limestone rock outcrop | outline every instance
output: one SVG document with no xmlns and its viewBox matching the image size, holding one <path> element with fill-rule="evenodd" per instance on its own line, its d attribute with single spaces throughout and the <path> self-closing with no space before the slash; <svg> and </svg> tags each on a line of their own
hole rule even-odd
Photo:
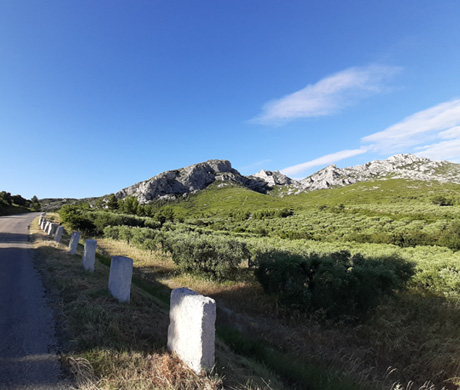
<svg viewBox="0 0 460 390">
<path fill-rule="evenodd" d="M 300 181 L 292 179 L 278 171 L 271 171 L 263 170 L 251 176 L 244 176 L 234 169 L 228 160 L 211 160 L 179 169 L 164 172 L 152 178 L 121 190 L 115 194 L 118 199 L 124 198 L 131 195 L 136 197 L 140 203 L 147 203 L 156 199 L 173 199 L 203 190 L 214 182 L 220 182 L 219 187 L 234 183 L 258 192 L 265 193 L 274 187 L 281 186 L 286 189 L 280 196 L 323 189 L 340 187 L 363 181 L 404 178 L 403 179 L 460 183 L 460 164 L 456 164 L 446 161 L 435 161 L 410 154 L 399 154 L 383 160 L 377 160 L 361 165 L 341 169 L 335 165 L 331 165 Z"/>
<path fill-rule="evenodd" d="M 340 169 L 335 165 L 331 165 L 300 181 L 300 186 L 297 190 L 297 192 L 317 190 L 343 186 L 364 181 L 382 179 L 396 179 L 400 178 L 414 180 L 447 182 L 460 183 L 460 164 L 456 164 L 446 161 L 433 161 L 427 158 L 417 156 L 410 154 L 399 154 L 388 158 L 385 160 L 377 160 L 361 165 Z"/>
<path fill-rule="evenodd" d="M 183 168 L 164 172 L 148 180 L 137 183 L 120 191 L 114 195 L 118 198 L 124 198 L 131 195 L 136 196 L 140 203 L 146 203 L 155 199 L 174 199 L 179 196 L 190 193 L 194 193 L 204 189 L 216 181 L 233 182 L 259 192 L 266 192 L 267 185 L 263 180 L 243 176 L 237 170 L 233 169 L 230 162 L 226 160 L 210 160 L 205 162 L 196 164 Z"/>
<path fill-rule="evenodd" d="M 267 171 L 263 169 L 257 173 L 249 177 L 262 180 L 267 183 L 268 186 L 273 187 L 277 185 L 297 185 L 299 184 L 296 180 L 292 179 L 278 171 Z"/>
</svg>

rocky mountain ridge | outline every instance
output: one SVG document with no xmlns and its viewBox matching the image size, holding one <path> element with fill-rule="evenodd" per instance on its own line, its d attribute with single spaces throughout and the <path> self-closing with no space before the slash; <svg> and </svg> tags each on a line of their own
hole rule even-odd
<svg viewBox="0 0 460 390">
<path fill-rule="evenodd" d="M 228 160 L 211 160 L 179 169 L 164 172 L 152 178 L 121 190 L 115 194 L 118 199 L 133 195 L 142 203 L 147 203 L 156 199 L 173 199 L 203 190 L 214 182 L 220 182 L 222 186 L 232 182 L 258 192 L 265 193 L 275 186 L 281 186 L 285 188 L 284 194 L 296 194 L 321 189 L 340 187 L 362 181 L 401 178 L 413 180 L 436 181 L 443 182 L 460 183 L 460 164 L 456 164 L 446 161 L 435 161 L 410 154 L 401 154 L 390 157 L 385 160 L 377 160 L 361 165 L 341 169 L 335 165 L 331 165 L 302 180 L 294 180 L 278 171 L 269 171 L 263 170 L 251 176 L 243 176 L 237 170 L 233 168 Z"/>
<path fill-rule="evenodd" d="M 300 181 L 297 187 L 297 192 L 309 191 L 343 186 L 363 181 L 389 179 L 403 179 L 429 181 L 438 181 L 444 183 L 460 183 L 460 164 L 456 164 L 446 161 L 433 161 L 427 158 L 422 157 L 418 157 L 412 154 L 399 154 L 388 158 L 385 160 L 377 160 L 369 162 L 365 164 L 341 169 L 335 165 L 331 165 Z"/>
<path fill-rule="evenodd" d="M 164 172 L 150 179 L 135 184 L 119 191 L 115 195 L 118 199 L 127 197 L 132 195 L 136 197 L 140 203 L 147 203 L 152 200 L 157 199 L 173 199 L 191 193 L 195 193 L 205 188 L 216 181 L 236 183 L 255 191 L 265 193 L 268 186 L 266 182 L 260 178 L 243 176 L 236 170 L 232 168 L 231 163 L 227 160 L 210 160 L 205 162 L 196 164 L 183 168 Z"/>
</svg>

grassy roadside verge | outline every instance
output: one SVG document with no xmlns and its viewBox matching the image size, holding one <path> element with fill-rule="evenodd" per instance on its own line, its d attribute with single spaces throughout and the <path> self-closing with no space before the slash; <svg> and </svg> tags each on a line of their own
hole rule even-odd
<svg viewBox="0 0 460 390">
<path fill-rule="evenodd" d="M 219 343 L 218 350 L 223 350 L 225 354 L 218 355 L 219 363 L 217 371 L 226 388 L 262 388 L 283 389 L 283 384 L 271 378 L 268 370 L 263 371 L 264 365 L 284 379 L 287 388 L 330 389 L 358 389 L 370 382 L 380 389 L 435 389 L 427 381 L 421 388 L 422 382 L 407 382 L 416 376 L 437 381 L 438 389 L 445 383 L 445 370 L 448 364 L 455 366 L 458 354 L 456 341 L 458 332 L 455 326 L 459 319 L 456 311 L 442 301 L 429 296 L 421 297 L 413 292 L 389 301 L 381 307 L 373 319 L 356 328 L 343 326 L 331 328 L 325 328 L 302 317 L 285 318 L 287 313 L 280 313 L 280 318 L 288 321 L 280 322 L 275 314 L 269 315 L 270 302 L 266 301 L 247 277 L 237 282 L 214 283 L 210 280 L 188 274 L 181 274 L 169 258 L 155 251 L 140 250 L 124 242 L 98 238 L 98 243 L 106 257 L 99 256 L 99 262 L 109 265 L 110 255 L 126 255 L 135 259 L 134 286 L 166 312 L 169 299 L 169 289 L 185 285 L 199 292 L 213 297 L 219 302 L 225 301 L 234 303 L 238 299 L 236 307 L 230 306 L 238 312 L 243 305 L 251 309 L 250 315 L 260 315 L 257 320 L 268 316 L 264 330 L 258 322 L 252 333 L 237 331 L 233 328 L 218 327 L 218 335 L 235 353 L 231 354 L 229 350 L 223 343 Z M 397 379 L 382 382 L 387 376 L 386 370 L 389 366 L 393 379 L 402 369 L 407 385 L 402 386 L 397 383 Z M 426 374 L 422 367 L 435 367 L 434 373 L 441 379 Z M 107 278 L 105 278 L 98 293 L 105 294 Z M 80 273 L 80 256 L 76 256 L 77 268 Z M 243 374 L 235 381 L 237 369 Z M 349 377 L 358 378 L 358 383 L 349 381 Z M 260 377 L 265 378 L 270 384 L 263 383 Z M 341 371 L 343 375 L 336 375 L 333 371 Z M 93 368 L 97 366 L 88 358 Z M 138 387 L 113 387 L 118 388 L 142 388 Z M 272 332 L 264 333 L 268 327 Z M 263 364 L 255 365 L 254 360 Z M 448 389 L 455 388 L 446 384 Z M 376 367 L 378 358 L 380 367 Z M 322 366 L 318 361 L 326 362 Z M 452 382 L 457 380 L 450 376 Z"/>
<path fill-rule="evenodd" d="M 167 327 L 169 323 L 167 305 L 162 300 L 151 295 L 145 286 L 132 285 L 131 304 L 120 304 L 108 294 L 107 285 L 109 269 L 101 262 L 97 262 L 94 273 L 86 273 L 81 266 L 81 254 L 69 255 L 65 246 L 54 242 L 41 232 L 35 220 L 31 227 L 36 251 L 36 265 L 43 277 L 45 287 L 53 294 L 52 304 L 57 315 L 60 329 L 58 333 L 62 341 L 62 362 L 74 379 L 76 388 L 84 390 L 108 389 L 220 389 L 224 387 L 231 389 L 285 389 L 281 381 L 262 365 L 234 353 L 221 341 L 216 342 L 216 367 L 213 373 L 200 377 L 184 366 L 177 358 L 166 351 Z"/>
<path fill-rule="evenodd" d="M 265 340 L 258 340 L 241 332 L 221 326 L 217 327 L 216 358 L 216 370 L 206 377 L 199 377 L 182 365 L 178 359 L 168 353 L 165 348 L 168 322 L 169 288 L 154 281 L 136 268 L 134 273 L 131 300 L 129 305 L 119 303 L 108 294 L 107 287 L 109 258 L 98 253 L 95 274 L 85 272 L 81 266 L 81 252 L 73 256 L 68 254 L 64 245 L 55 243 L 40 231 L 34 222 L 31 228 L 34 235 L 37 252 L 37 265 L 44 277 L 46 286 L 55 292 L 55 308 L 61 317 L 62 338 L 70 341 L 63 345 L 62 363 L 75 378 L 77 389 L 235 389 L 247 390 L 266 389 L 360 389 L 364 387 L 349 382 L 341 375 L 337 375 L 317 365 L 309 365 L 304 362 L 295 363 L 297 359 L 276 348 L 268 347 Z"/>
</svg>

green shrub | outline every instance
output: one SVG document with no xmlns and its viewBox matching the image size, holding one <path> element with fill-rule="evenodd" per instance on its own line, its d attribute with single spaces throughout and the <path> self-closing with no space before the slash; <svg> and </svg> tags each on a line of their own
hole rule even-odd
<svg viewBox="0 0 460 390">
<path fill-rule="evenodd" d="M 307 255 L 297 255 L 285 252 L 270 252 L 260 255 L 259 265 L 255 272 L 258 279 L 267 293 L 278 295 L 281 303 L 294 306 L 303 310 L 324 310 L 326 314 L 332 317 L 347 315 L 355 316 L 366 312 L 377 304 L 382 297 L 391 293 L 395 290 L 403 287 L 413 274 L 413 265 L 395 257 L 390 257 L 383 259 L 364 258 L 361 254 L 351 255 L 347 250 L 324 255 L 311 254 Z"/>
<path fill-rule="evenodd" d="M 64 205 L 59 211 L 59 215 L 62 222 L 68 224 L 71 230 L 81 231 L 84 235 L 88 235 L 90 236 L 96 234 L 96 227 L 92 220 L 89 216 L 85 209 L 81 206 L 75 205 Z"/>
<path fill-rule="evenodd" d="M 227 279 L 233 276 L 241 262 L 250 258 L 250 253 L 246 244 L 237 240 L 219 236 L 215 237 L 193 234 L 188 234 L 170 235 L 166 240 L 166 244 L 172 256 L 173 261 L 184 271 L 203 273 L 217 279 Z"/>
<path fill-rule="evenodd" d="M 445 196 L 441 195 L 436 195 L 438 196 L 434 196 L 431 200 L 433 204 L 441 206 L 453 206 L 454 204 L 454 199 L 450 198 L 446 198 Z"/>
</svg>

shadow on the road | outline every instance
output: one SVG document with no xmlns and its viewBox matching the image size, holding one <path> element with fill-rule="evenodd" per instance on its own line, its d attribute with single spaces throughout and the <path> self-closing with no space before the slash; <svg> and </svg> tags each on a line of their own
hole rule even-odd
<svg viewBox="0 0 460 390">
<path fill-rule="evenodd" d="M 27 242 L 29 239 L 29 235 L 27 234 L 12 233 L 8 233 L 0 232 L 0 246 L 1 244 L 22 243 Z"/>
<path fill-rule="evenodd" d="M 0 389 L 20 389 L 31 388 L 31 383 L 35 389 L 56 389 L 56 383 L 60 381 L 59 362 L 49 354 L 37 354 L 18 358 L 0 358 Z M 48 375 L 50 365 L 53 367 L 57 377 Z"/>
</svg>

